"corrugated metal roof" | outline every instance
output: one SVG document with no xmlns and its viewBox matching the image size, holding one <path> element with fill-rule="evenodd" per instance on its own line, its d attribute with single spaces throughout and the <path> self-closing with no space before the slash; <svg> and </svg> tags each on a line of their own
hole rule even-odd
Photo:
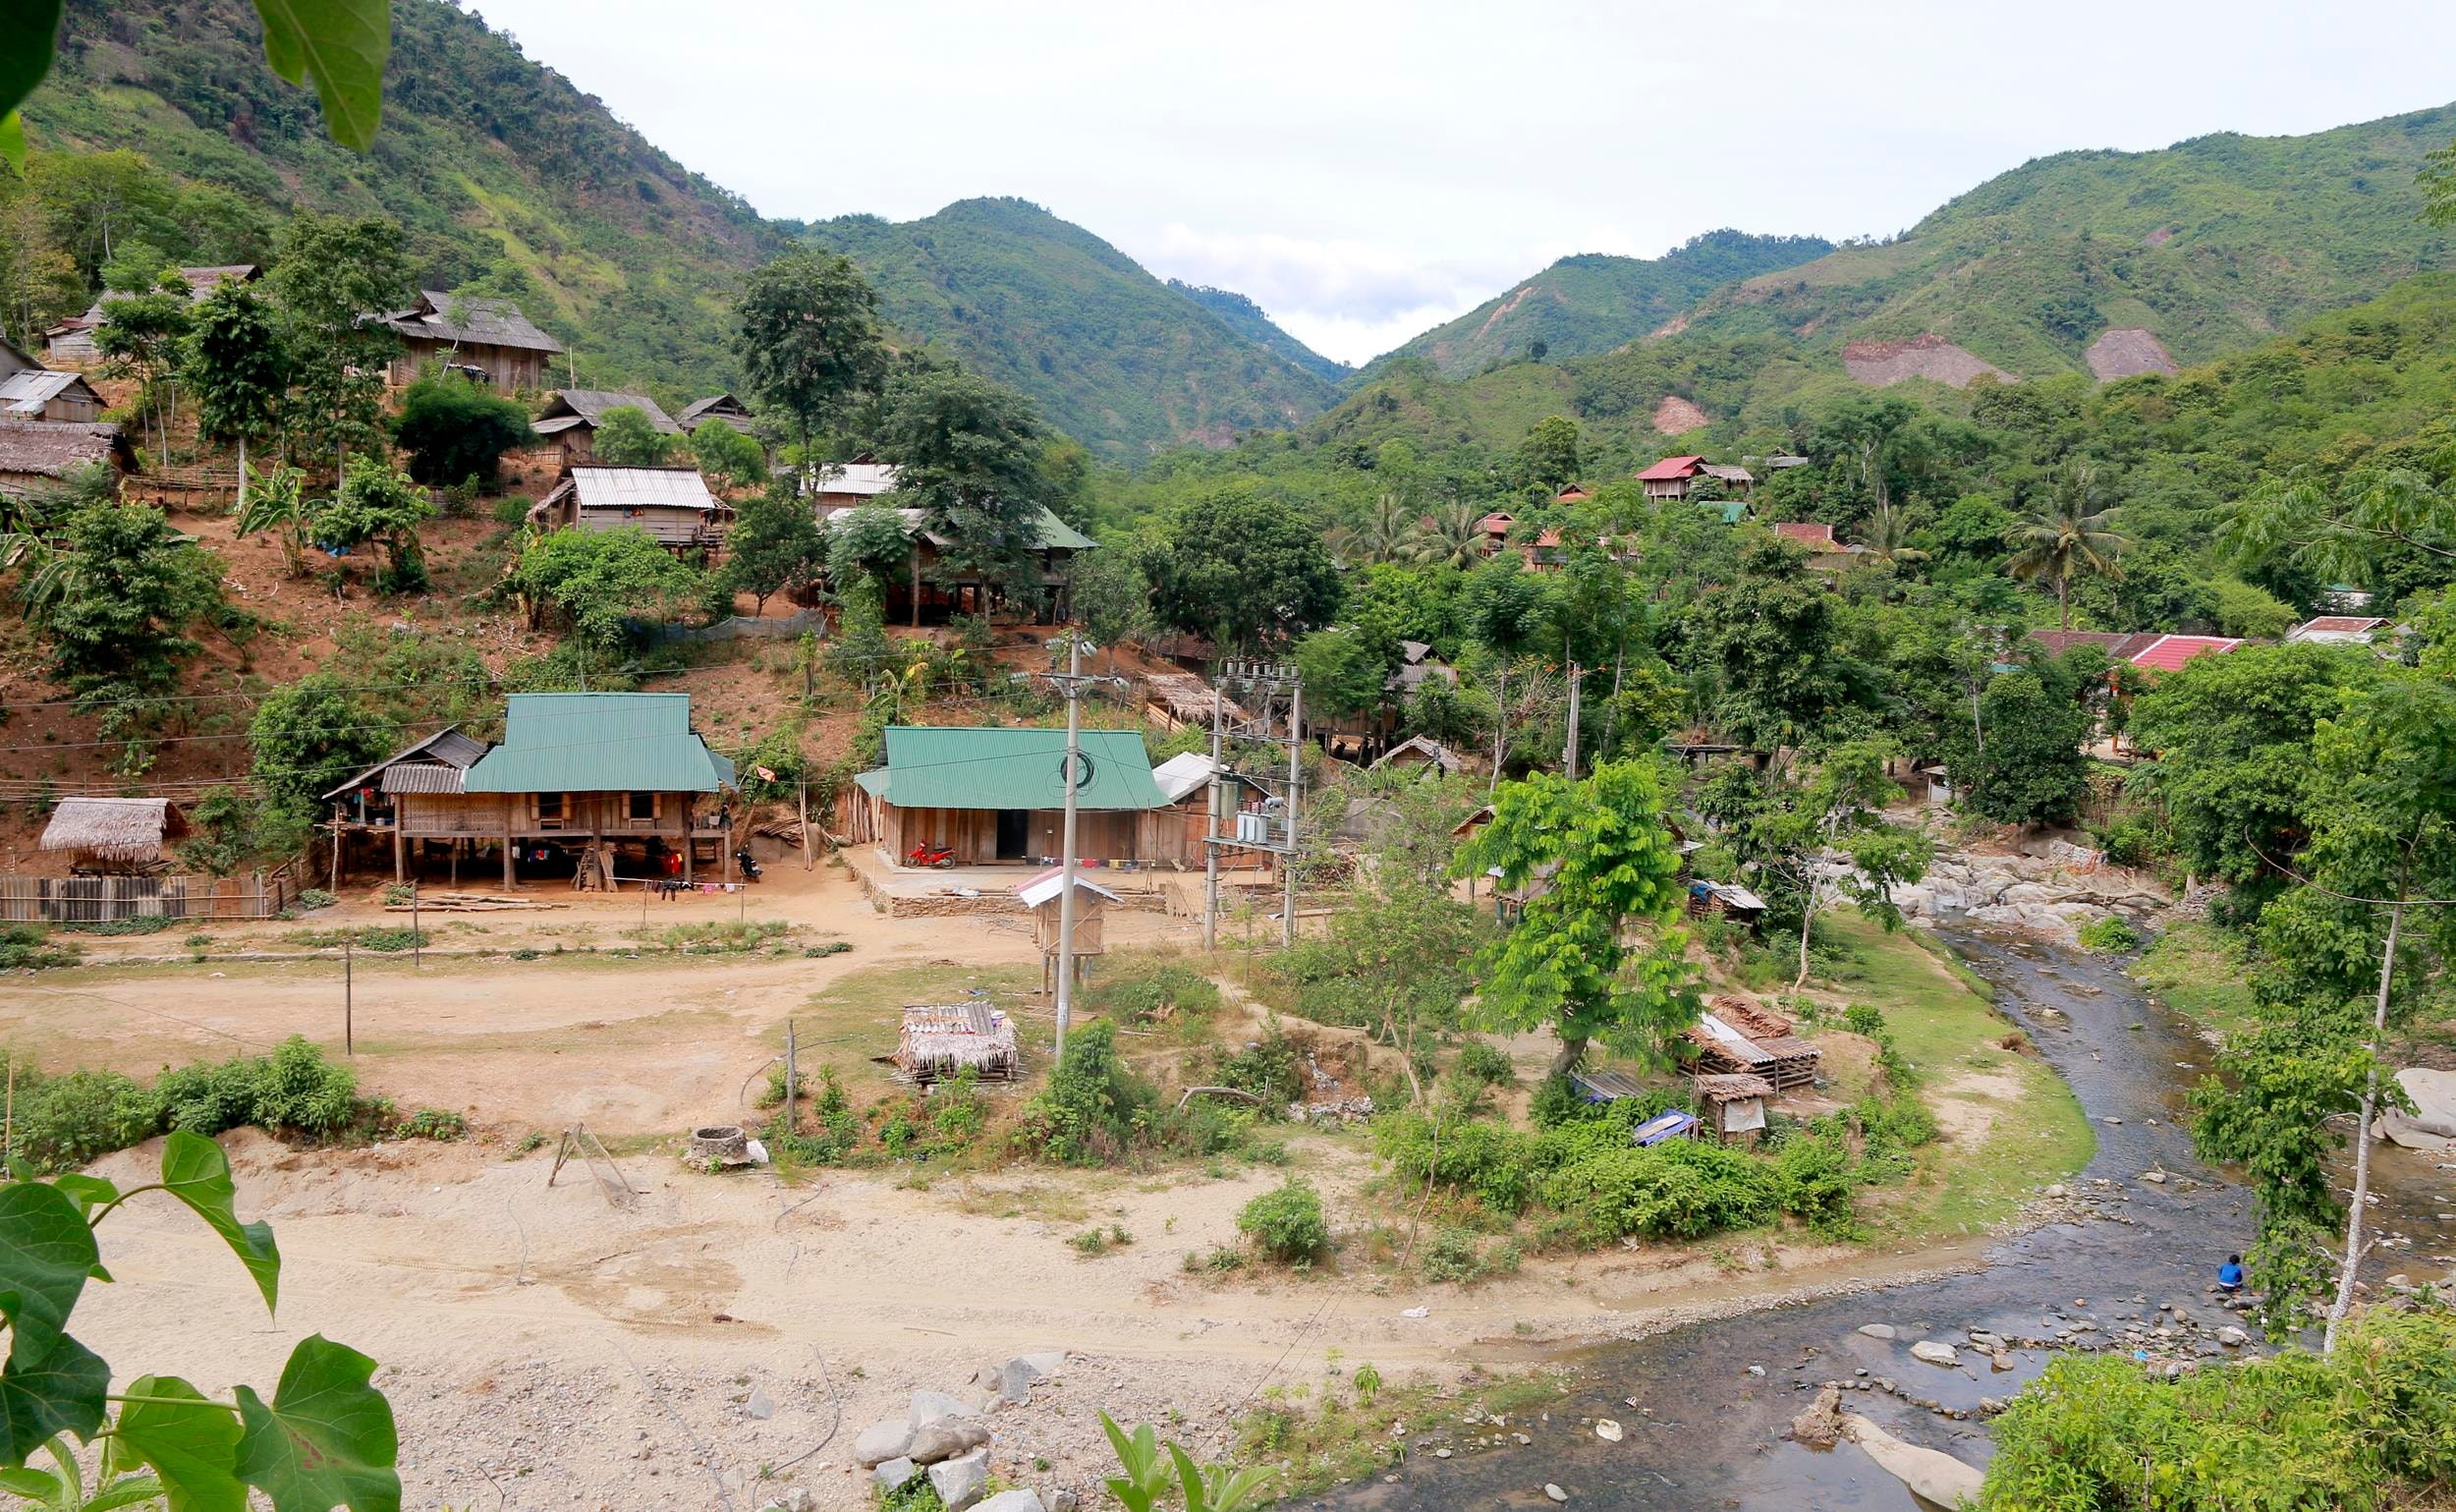
<svg viewBox="0 0 2456 1512">
<path fill-rule="evenodd" d="M 137 461 L 118 424 L 107 422 L 53 422 L 0 419 L 0 473 L 28 474 L 57 478 L 77 468 L 118 458 L 122 466 L 133 469 Z"/>
<path fill-rule="evenodd" d="M 49 401 L 71 387 L 84 387 L 98 405 L 99 395 L 93 393 L 81 373 L 33 369 L 13 374 L 0 381 L 0 412 L 37 417 Z"/>
<path fill-rule="evenodd" d="M 414 307 L 383 316 L 382 323 L 402 335 L 448 344 L 489 345 L 560 355 L 565 349 L 559 342 L 536 327 L 514 301 L 494 297 L 467 296 L 452 292 L 424 290 Z"/>
<path fill-rule="evenodd" d="M 683 694 L 516 694 L 509 699 L 505 740 L 471 768 L 464 788 L 472 793 L 659 791 L 714 792 L 724 785 L 725 769 L 690 726 L 689 696 Z"/>
<path fill-rule="evenodd" d="M 1065 731 L 1051 728 L 891 727 L 884 732 L 888 761 L 885 771 L 861 774 L 861 786 L 897 807 L 979 810 L 1049 810 L 1063 807 Z M 1139 812 L 1165 808 L 1140 731 L 1084 730 L 1080 742 L 1090 763 L 1089 782 L 1079 792 L 1078 807 L 1085 810 Z"/>
<path fill-rule="evenodd" d="M 2175 669 L 2202 654 L 2220 654 L 2230 650 L 2242 644 L 2238 639 L 2182 635 L 2164 635 L 2130 658 L 2131 664 L 2144 670 L 2166 671 Z"/>
<path fill-rule="evenodd" d="M 1639 473 L 1637 476 L 1640 481 L 1658 481 L 1681 480 L 1695 476 L 1702 468 L 1703 461 L 1702 456 L 1691 455 L 1664 458 Z"/>
<path fill-rule="evenodd" d="M 1836 544 L 1830 524 L 1821 522 L 1786 522 L 1773 525 L 1774 532 L 1779 536 L 1816 548 L 1831 550 Z"/>
<path fill-rule="evenodd" d="M 393 787 L 387 778 L 382 791 L 462 792 L 457 775 L 483 756 L 487 749 L 484 744 L 459 731 L 456 726 L 447 726 L 401 749 L 337 785 L 322 796 L 326 801 L 362 786 L 395 764 L 413 761 L 444 763 L 455 771 L 452 787 Z"/>
<path fill-rule="evenodd" d="M 899 476 L 897 468 L 889 464 L 864 463 L 846 463 L 824 468 L 818 473 L 815 490 L 821 494 L 874 495 L 891 491 L 897 486 Z"/>
<path fill-rule="evenodd" d="M 1034 909 L 1059 898 L 1064 889 L 1063 867 L 1052 867 L 1020 885 L 1014 890 L 1025 907 Z M 1119 895 L 1085 876 L 1079 870 L 1076 880 L 1077 892 L 1088 892 L 1112 902 L 1123 902 Z"/>
<path fill-rule="evenodd" d="M 465 770 L 461 767 L 430 761 L 414 761 L 390 766 L 383 771 L 379 786 L 384 794 L 462 794 L 465 790 Z"/>
<path fill-rule="evenodd" d="M 682 427 L 667 415 L 653 399 L 643 395 L 626 392 L 566 389 L 557 392 L 540 422 L 532 425 L 532 429 L 543 431 L 556 418 L 567 414 L 577 416 L 592 427 L 601 423 L 606 413 L 619 408 L 634 408 L 642 410 L 658 432 L 675 435 L 683 434 Z"/>
<path fill-rule="evenodd" d="M 570 470 L 569 482 L 578 492 L 581 506 L 589 509 L 613 509 L 646 507 L 682 508 L 710 511 L 725 507 L 711 494 L 702 476 L 693 468 L 630 468 L 576 466 Z"/>
</svg>

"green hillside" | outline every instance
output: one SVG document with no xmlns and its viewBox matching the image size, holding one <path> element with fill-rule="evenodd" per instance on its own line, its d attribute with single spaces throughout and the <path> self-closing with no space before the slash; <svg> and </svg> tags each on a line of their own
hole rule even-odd
<svg viewBox="0 0 2456 1512">
<path fill-rule="evenodd" d="M 1954 198 L 1891 244 L 1844 248 L 1814 261 L 1750 279 L 1707 300 L 1689 327 L 1702 339 L 1779 332 L 1830 351 L 1854 340 L 1902 341 L 1932 332 L 2022 377 L 2088 369 L 2084 353 L 2109 327 L 2149 331 L 2180 364 L 2236 352 L 2321 312 L 2375 296 L 2409 274 L 2456 263 L 2456 239 L 2419 224 L 2415 172 L 2425 154 L 2456 136 L 2456 107 L 2441 107 L 2298 138 L 2253 138 L 2221 133 L 2148 152 L 2077 151 L 2037 159 Z"/>
<path fill-rule="evenodd" d="M 408 229 L 419 283 L 432 288 L 472 284 L 518 297 L 536 321 L 574 348 L 581 381 L 591 386 L 642 383 L 672 397 L 731 382 L 726 310 L 732 278 L 781 241 L 746 204 L 672 159 L 474 16 L 435 0 L 397 0 L 382 134 L 365 157 L 334 144 L 322 130 L 312 94 L 281 84 L 264 65 L 258 21 L 247 0 L 71 0 L 58 68 L 25 112 L 36 157 L 131 148 L 184 187 L 208 186 L 227 213 L 204 225 L 173 213 L 125 225 L 179 261 L 263 260 L 278 217 L 299 209 L 390 214 Z"/>
<path fill-rule="evenodd" d="M 1353 375 L 1355 368 L 1317 353 L 1278 326 L 1260 307 L 1244 295 L 1232 291 L 1189 284 L 1170 278 L 1168 287 L 1199 303 L 1245 338 L 1273 352 L 1297 365 L 1337 382 Z"/>
<path fill-rule="evenodd" d="M 1697 237 L 1657 260 L 1598 254 L 1571 255 L 1466 314 L 1422 335 L 1375 362 L 1368 372 L 1399 359 L 1423 359 L 1450 377 L 1473 373 L 1496 362 L 1529 357 L 1538 342 L 1552 361 L 1603 351 L 1646 336 L 1680 317 L 1700 298 L 1720 285 L 1809 261 L 1832 251 L 1832 244 L 1817 238 L 1759 236 L 1722 229 Z"/>
<path fill-rule="evenodd" d="M 922 220 L 897 224 L 872 216 L 850 216 L 809 226 L 807 239 L 851 256 L 878 288 L 887 319 L 905 333 L 942 346 L 982 372 L 1033 395 L 1049 420 L 1111 462 L 1130 462 L 1173 444 L 1224 445 L 1240 430 L 1283 427 L 1316 415 L 1337 397 L 1336 382 L 1252 341 L 1188 294 L 1165 284 L 1099 238 L 1019 198 L 982 198 L 957 202 Z"/>
</svg>

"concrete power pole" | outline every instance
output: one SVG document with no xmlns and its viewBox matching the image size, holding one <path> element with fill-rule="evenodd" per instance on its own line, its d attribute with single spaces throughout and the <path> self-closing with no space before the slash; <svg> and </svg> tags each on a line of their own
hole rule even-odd
<svg viewBox="0 0 2456 1512">
<path fill-rule="evenodd" d="M 1298 815 L 1301 800 L 1301 756 L 1303 738 L 1301 719 L 1301 684 L 1294 682 L 1291 667 L 1290 700 L 1289 784 L 1285 821 L 1284 849 L 1282 853 L 1283 907 L 1283 946 L 1292 948 L 1296 941 L 1297 860 Z"/>
<path fill-rule="evenodd" d="M 1566 777 L 1573 783 L 1577 780 L 1580 753 L 1581 684 L 1585 671 L 1573 663 L 1568 668 L 1568 724 L 1565 755 Z"/>
<path fill-rule="evenodd" d="M 1225 784 L 1222 778 L 1224 696 L 1215 684 L 1210 749 L 1211 770 L 1204 851 L 1205 868 L 1205 907 L 1203 919 L 1203 939 L 1205 952 L 1216 949 L 1216 927 L 1219 911 L 1219 842 L 1222 832 Z"/>
<path fill-rule="evenodd" d="M 1073 982 L 1075 911 L 1078 869 L 1077 841 L 1080 761 L 1081 640 L 1070 629 L 1068 671 L 1063 683 L 1068 708 L 1067 736 L 1064 771 L 1064 804 L 1061 894 L 1060 899 L 1058 972 L 1056 991 L 1056 1054 L 1061 1057 L 1071 1017 Z"/>
</svg>

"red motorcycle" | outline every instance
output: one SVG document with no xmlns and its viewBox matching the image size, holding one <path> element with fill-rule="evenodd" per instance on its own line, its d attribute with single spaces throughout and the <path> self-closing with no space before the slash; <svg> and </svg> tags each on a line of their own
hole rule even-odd
<svg viewBox="0 0 2456 1512">
<path fill-rule="evenodd" d="M 941 869 L 950 869 L 955 866 L 951 848 L 934 848 L 922 843 L 915 848 L 908 854 L 908 864 L 914 867 Z"/>
</svg>

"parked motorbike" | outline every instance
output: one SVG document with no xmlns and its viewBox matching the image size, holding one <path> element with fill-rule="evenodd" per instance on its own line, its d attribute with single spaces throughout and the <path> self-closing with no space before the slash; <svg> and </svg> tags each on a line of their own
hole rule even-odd
<svg viewBox="0 0 2456 1512">
<path fill-rule="evenodd" d="M 747 845 L 737 849 L 733 857 L 745 879 L 752 882 L 759 881 L 761 877 L 761 869 Z"/>
<path fill-rule="evenodd" d="M 934 848 L 924 844 L 914 848 L 908 855 L 908 863 L 915 867 L 941 869 L 951 869 L 954 865 L 952 848 Z"/>
</svg>

